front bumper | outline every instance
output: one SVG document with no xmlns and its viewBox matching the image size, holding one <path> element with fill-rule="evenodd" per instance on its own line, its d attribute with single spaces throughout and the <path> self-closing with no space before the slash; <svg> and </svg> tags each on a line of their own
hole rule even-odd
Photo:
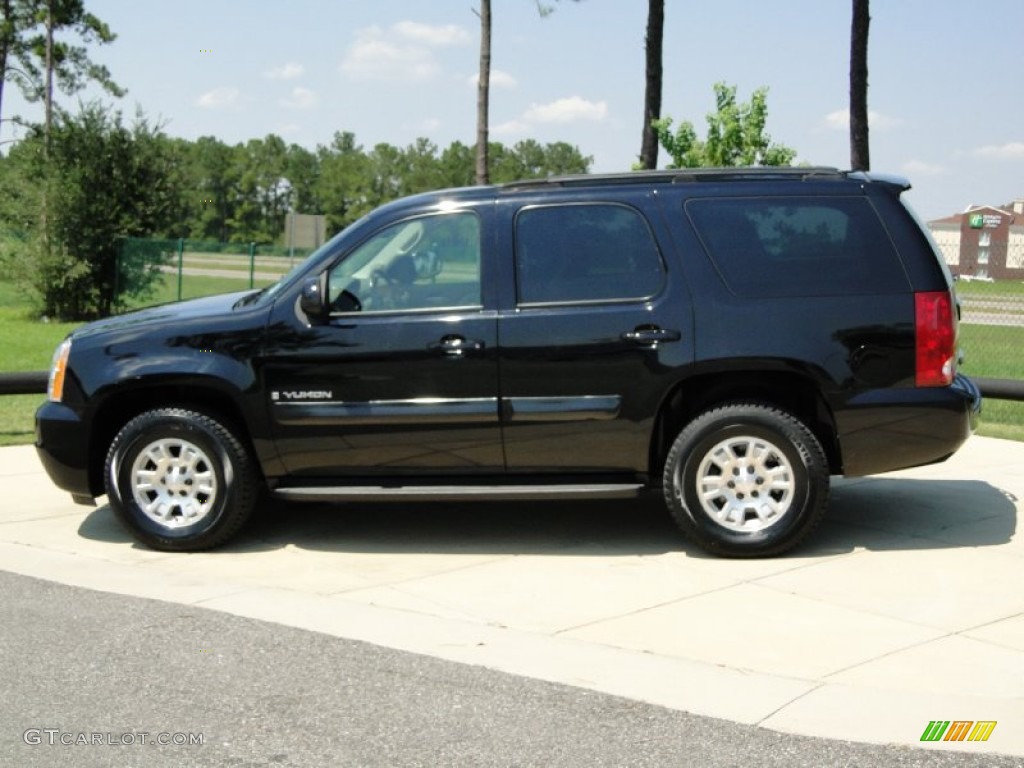
<svg viewBox="0 0 1024 768">
<path fill-rule="evenodd" d="M 72 494 L 75 501 L 81 503 L 91 503 L 101 490 L 92 486 L 90 481 L 88 429 L 79 413 L 66 405 L 48 401 L 39 407 L 36 413 L 35 446 L 42 465 L 56 486 Z"/>
</svg>

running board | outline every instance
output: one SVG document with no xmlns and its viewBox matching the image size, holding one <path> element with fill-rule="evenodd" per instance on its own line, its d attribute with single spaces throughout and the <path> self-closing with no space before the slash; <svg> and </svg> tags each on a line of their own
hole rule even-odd
<svg viewBox="0 0 1024 768">
<path fill-rule="evenodd" d="M 432 501 L 455 500 L 461 501 L 526 499 L 535 500 L 607 498 L 636 498 L 646 489 L 642 483 L 616 484 L 581 484 L 562 485 L 387 485 L 337 486 L 315 487 L 279 487 L 272 492 L 275 497 L 290 501 Z"/>
</svg>

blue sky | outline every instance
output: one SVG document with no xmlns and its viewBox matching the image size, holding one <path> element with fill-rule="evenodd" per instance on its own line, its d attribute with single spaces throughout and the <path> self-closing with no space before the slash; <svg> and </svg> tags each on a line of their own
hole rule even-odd
<svg viewBox="0 0 1024 768">
<path fill-rule="evenodd" d="M 473 0 L 174 0 L 86 0 L 87 8 L 112 26 L 119 39 L 92 52 L 129 92 L 118 104 L 130 116 L 138 106 L 170 134 L 190 138 L 209 134 L 232 143 L 273 133 L 310 148 L 329 142 L 335 130 L 352 131 L 365 148 L 381 141 L 404 146 L 423 135 L 443 148 L 456 139 L 472 145 L 475 134 L 475 87 L 479 39 Z M 974 203 L 1003 204 L 1024 194 L 1024 1 L 1000 0 L 970 4 L 939 0 L 876 0 L 872 4 L 869 107 L 872 113 L 872 169 L 909 176 L 914 185 L 910 199 L 927 219 L 947 215 Z M 715 3 L 666 0 L 664 114 L 693 121 L 702 134 L 705 114 L 713 108 L 712 83 L 721 80 L 738 86 L 742 101 L 761 84 L 770 87 L 768 130 L 774 139 L 798 149 L 798 161 L 848 167 L 849 153 L 845 112 L 848 102 L 849 0 L 719 0 Z M 509 144 L 525 138 L 570 142 L 594 158 L 594 171 L 627 171 L 639 151 L 646 3 L 641 0 L 563 0 L 548 18 L 539 18 L 533 0 L 494 0 L 493 74 L 491 108 L 492 139 Z M 4 114 L 39 119 L 39 108 L 24 103 L 10 82 L 4 93 Z M 13 125 L 3 122 L 0 141 L 12 138 Z"/>
</svg>

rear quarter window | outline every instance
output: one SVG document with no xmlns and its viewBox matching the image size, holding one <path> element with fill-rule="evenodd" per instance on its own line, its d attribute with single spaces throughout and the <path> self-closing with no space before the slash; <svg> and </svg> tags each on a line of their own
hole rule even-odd
<svg viewBox="0 0 1024 768">
<path fill-rule="evenodd" d="M 886 294 L 909 291 L 908 280 L 895 248 L 872 205 L 864 197 L 802 197 L 760 198 L 703 198 L 686 201 L 685 211 L 711 259 L 728 288 L 737 295 L 747 297 L 767 297 Z"/>
</svg>

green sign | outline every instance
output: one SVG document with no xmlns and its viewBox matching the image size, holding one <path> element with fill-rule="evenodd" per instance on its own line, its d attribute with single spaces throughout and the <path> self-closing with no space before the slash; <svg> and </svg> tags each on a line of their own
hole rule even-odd
<svg viewBox="0 0 1024 768">
<path fill-rule="evenodd" d="M 974 229 L 978 229 L 983 228 L 984 224 L 984 219 L 983 215 L 979 214 L 972 214 L 969 218 L 969 224 L 970 228 Z"/>
</svg>

